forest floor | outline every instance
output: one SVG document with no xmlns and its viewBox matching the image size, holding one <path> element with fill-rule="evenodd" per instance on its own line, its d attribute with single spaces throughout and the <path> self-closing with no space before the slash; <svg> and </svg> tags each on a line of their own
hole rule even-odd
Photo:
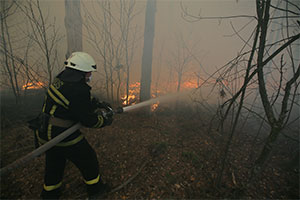
<svg viewBox="0 0 300 200">
<path fill-rule="evenodd" d="M 299 199 L 299 169 L 289 168 L 281 164 L 286 162 L 288 152 L 274 152 L 262 175 L 251 186 L 246 186 L 249 171 L 260 148 L 253 146 L 253 137 L 241 130 L 234 139 L 221 183 L 219 187 L 214 187 L 221 165 L 221 158 L 227 137 L 219 135 L 214 126 L 209 132 L 209 119 L 196 112 L 170 112 L 171 109 L 159 110 L 148 116 L 135 112 L 116 115 L 112 125 L 101 129 L 81 129 L 97 154 L 103 180 L 115 188 L 132 177 L 135 177 L 121 189 L 107 195 L 107 199 L 238 199 Z M 9 172 L 1 177 L 1 199 L 38 199 L 43 185 L 44 161 L 44 154 L 23 166 Z M 33 136 L 31 132 L 23 121 L 16 121 L 13 125 L 1 129 L 1 168 L 29 153 L 33 150 Z M 77 168 L 71 163 L 67 163 L 63 182 L 64 188 L 62 199 L 87 199 L 84 182 Z"/>
</svg>

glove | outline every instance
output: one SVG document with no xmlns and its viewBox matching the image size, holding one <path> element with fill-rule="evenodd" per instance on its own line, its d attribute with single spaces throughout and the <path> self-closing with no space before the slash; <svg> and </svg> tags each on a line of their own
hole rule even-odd
<svg viewBox="0 0 300 200">
<path fill-rule="evenodd" d="M 105 126 L 108 126 L 112 124 L 113 120 L 113 111 L 111 110 L 109 111 L 102 111 L 102 117 L 104 118 L 104 122 Z"/>
<path fill-rule="evenodd" d="M 104 121 L 104 122 L 103 126 L 107 126 L 112 124 L 113 120 L 113 116 L 114 114 L 112 110 L 107 111 L 99 108 L 98 107 L 95 111 L 96 114 L 97 112 L 97 114 L 102 116 Z"/>
<path fill-rule="evenodd" d="M 91 101 L 92 105 L 95 109 L 100 108 L 102 108 L 108 111 L 112 110 L 112 106 L 108 103 L 103 101 L 99 101 L 99 99 L 98 99 L 94 97 L 93 97 Z"/>
</svg>

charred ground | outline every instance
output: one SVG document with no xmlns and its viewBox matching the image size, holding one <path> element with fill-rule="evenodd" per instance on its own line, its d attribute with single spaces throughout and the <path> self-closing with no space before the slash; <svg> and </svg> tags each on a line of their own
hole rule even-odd
<svg viewBox="0 0 300 200">
<path fill-rule="evenodd" d="M 260 149 L 260 144 L 253 145 L 253 136 L 244 131 L 239 132 L 233 142 L 222 184 L 219 188 L 214 187 L 214 183 L 220 168 L 221 161 L 220 156 L 225 144 L 226 136 L 219 135 L 214 125 L 210 130 L 210 118 L 198 110 L 183 105 L 175 112 L 173 108 L 161 106 L 149 116 L 137 112 L 125 113 L 116 116 L 112 126 L 99 129 L 81 129 L 97 153 L 101 171 L 104 181 L 109 183 L 114 187 L 122 184 L 132 177 L 135 177 L 121 189 L 113 193 L 108 194 L 107 199 L 186 199 L 246 198 L 261 199 L 265 198 L 284 199 L 299 199 L 299 168 L 288 166 L 290 151 L 285 147 L 289 146 L 283 138 L 276 148 L 282 150 L 274 152 L 260 179 L 250 187 L 245 188 L 249 170 L 253 163 L 256 155 Z M 1 177 L 1 199 L 38 199 L 43 184 L 44 154 L 23 166 Z M 33 150 L 33 134 L 27 127 L 24 118 L 7 124 L 2 117 L 1 146 L 1 168 Z M 63 199 L 86 199 L 85 187 L 80 173 L 72 163 L 67 163 L 63 182 L 64 188 Z M 253 157 L 249 156 L 253 149 Z"/>
</svg>

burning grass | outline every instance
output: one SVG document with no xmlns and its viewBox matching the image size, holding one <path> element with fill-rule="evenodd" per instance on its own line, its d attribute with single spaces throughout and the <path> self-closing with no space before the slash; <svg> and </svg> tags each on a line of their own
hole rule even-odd
<svg viewBox="0 0 300 200">
<path fill-rule="evenodd" d="M 124 94 L 122 98 L 121 96 L 122 105 L 126 106 L 133 105 L 137 104 L 140 100 L 139 99 L 140 86 L 140 82 L 136 82 L 129 85 L 128 95 Z M 193 80 L 191 81 L 187 81 L 182 84 L 182 86 L 183 90 L 192 89 L 198 88 L 199 84 L 197 81 Z M 163 92 L 159 90 L 154 91 L 153 89 L 152 94 L 152 99 L 167 95 L 166 94 L 166 92 Z M 159 106 L 160 102 L 158 99 L 155 103 L 152 103 L 151 107 L 151 111 L 155 111 Z M 174 97 L 176 97 L 177 98 L 175 94 Z M 176 85 L 175 82 L 174 85 Z"/>
<path fill-rule="evenodd" d="M 45 87 L 45 84 L 42 82 L 33 82 L 35 83 L 31 82 L 27 82 L 29 83 L 24 84 L 22 87 L 23 90 L 34 89 L 40 89 Z"/>
</svg>

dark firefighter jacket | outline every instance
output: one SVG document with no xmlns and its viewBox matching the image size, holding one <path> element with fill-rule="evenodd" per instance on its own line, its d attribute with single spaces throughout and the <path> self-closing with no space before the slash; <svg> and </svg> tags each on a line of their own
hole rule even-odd
<svg viewBox="0 0 300 200">
<path fill-rule="evenodd" d="M 83 125 L 87 127 L 94 128 L 99 128 L 105 125 L 103 116 L 94 112 L 95 108 L 91 101 L 91 95 L 90 93 L 91 87 L 85 82 L 84 73 L 74 70 L 66 68 L 66 69 L 58 75 L 50 86 L 47 92 L 43 106 L 42 112 L 59 119 L 73 121 L 75 125 L 75 123 L 79 122 Z M 39 143 L 43 144 L 50 140 L 67 129 L 69 127 L 60 127 L 53 125 L 47 121 L 45 125 L 44 131 L 39 131 L 37 134 Z M 77 131 L 70 135 L 56 146 L 69 146 L 77 143 L 83 139 L 83 136 L 79 129 Z"/>
</svg>

